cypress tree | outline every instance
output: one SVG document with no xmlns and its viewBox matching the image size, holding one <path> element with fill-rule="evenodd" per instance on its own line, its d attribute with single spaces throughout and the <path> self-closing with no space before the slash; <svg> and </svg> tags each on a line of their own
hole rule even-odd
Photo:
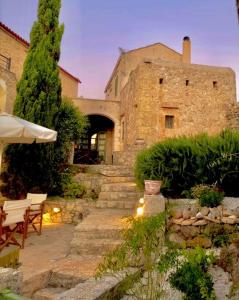
<svg viewBox="0 0 239 300">
<path fill-rule="evenodd" d="M 13 113 L 29 121 L 59 131 L 56 143 L 25 145 L 27 144 L 10 145 L 7 150 L 6 155 L 8 166 L 4 181 L 7 183 L 3 192 L 9 197 L 16 198 L 36 187 L 43 192 L 50 194 L 57 194 L 61 193 L 66 182 L 70 180 L 70 174 L 64 171 L 71 143 L 77 139 L 86 123 L 84 117 L 76 110 L 72 104 L 66 104 L 61 98 L 61 83 L 59 77 L 59 70 L 58 63 L 60 56 L 60 46 L 64 28 L 58 21 L 61 4 L 61 0 L 39 0 L 38 9 L 38 19 L 33 25 L 30 36 L 30 47 L 24 65 L 22 76 L 17 86 L 17 95 Z"/>
<path fill-rule="evenodd" d="M 24 65 L 22 76 L 17 86 L 17 95 L 14 110 L 15 114 L 30 121 L 46 127 L 54 129 L 56 125 L 56 118 L 59 107 L 61 103 L 61 83 L 59 77 L 59 70 L 58 63 L 60 56 L 60 46 L 64 28 L 63 25 L 59 25 L 59 16 L 61 4 L 61 0 L 39 0 L 38 9 L 38 18 L 33 25 L 30 36 L 30 47 Z"/>
</svg>

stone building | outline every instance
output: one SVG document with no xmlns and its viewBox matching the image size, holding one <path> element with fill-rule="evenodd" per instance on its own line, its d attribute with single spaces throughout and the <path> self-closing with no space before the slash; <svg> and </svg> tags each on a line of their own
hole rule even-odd
<svg viewBox="0 0 239 300">
<path fill-rule="evenodd" d="M 215 134 L 231 124 L 235 127 L 234 112 L 237 106 L 236 101 L 236 91 L 235 74 L 232 69 L 228 68 L 191 64 L 191 40 L 186 36 L 183 40 L 182 53 L 177 52 L 163 44 L 159 43 L 126 52 L 122 51 L 105 89 L 105 101 L 78 98 L 74 100 L 75 105 L 90 118 L 91 127 L 76 157 L 76 161 L 86 158 L 93 161 L 94 157 L 87 157 L 87 151 L 97 150 L 101 155 L 100 159 L 107 163 L 132 165 L 137 151 L 163 139 L 183 135 L 193 135 L 204 132 Z"/>
<path fill-rule="evenodd" d="M 20 78 L 22 73 L 24 61 L 29 47 L 29 43 L 5 25 L 0 22 L 0 111 L 5 111 L 11 113 L 12 111 L 16 95 L 16 83 Z M 60 77 L 62 85 L 62 94 L 70 98 L 75 98 L 78 94 L 78 87 L 80 80 L 62 68 L 60 66 Z"/>
<path fill-rule="evenodd" d="M 72 99 L 74 103 L 89 119 L 90 125 L 86 134 L 75 148 L 75 163 L 98 163 L 132 165 L 138 151 L 166 138 L 182 135 L 192 135 L 204 132 L 214 134 L 226 127 L 239 128 L 239 110 L 236 100 L 236 94 L 235 73 L 229 68 L 191 64 L 191 42 L 189 37 L 184 37 L 182 44 L 182 53 L 177 52 L 164 44 L 158 43 L 129 51 L 122 50 L 105 88 L 105 99 L 93 99 L 77 98 L 79 80 L 60 67 L 60 76 L 62 84 L 62 93 Z M 20 78 L 29 43 L 0 22 L 0 110 L 11 112 L 16 94 L 16 82 Z"/>
</svg>

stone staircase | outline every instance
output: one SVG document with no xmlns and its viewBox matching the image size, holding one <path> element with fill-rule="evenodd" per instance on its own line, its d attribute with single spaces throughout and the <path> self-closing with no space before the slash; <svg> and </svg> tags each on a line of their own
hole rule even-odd
<svg viewBox="0 0 239 300">
<path fill-rule="evenodd" d="M 74 177 L 79 182 L 85 185 L 88 190 L 89 195 L 92 191 L 97 194 L 98 198 L 95 205 L 98 208 L 107 208 L 130 209 L 134 209 L 142 193 L 137 190 L 132 168 L 124 166 L 106 165 L 81 165 L 79 169 L 83 170 Z"/>
<path fill-rule="evenodd" d="M 99 209 L 95 208 L 83 221 L 83 222 L 76 226 L 73 239 L 71 242 L 71 253 L 81 255 L 103 255 L 107 252 L 114 249 L 116 247 L 121 244 L 121 233 L 123 229 L 127 227 L 126 217 L 132 214 L 132 211 L 123 210 L 117 209 Z"/>
<path fill-rule="evenodd" d="M 87 278 L 93 276 L 93 267 L 87 268 L 93 263 L 95 267 L 104 257 L 102 256 L 122 243 L 122 230 L 127 228 L 128 224 L 126 218 L 135 213 L 134 209 L 141 195 L 137 190 L 132 171 L 132 169 L 122 166 L 88 165 L 82 165 L 78 167 L 82 170 L 74 178 L 79 182 L 85 185 L 89 194 L 93 191 L 97 193 L 98 197 L 95 203 L 88 204 L 89 214 L 75 227 L 73 239 L 70 244 L 70 254 L 65 263 L 63 260 L 59 261 L 59 267 L 52 270 L 47 284 L 35 293 L 32 299 L 39 300 L 50 300 L 57 299 L 58 296 L 77 285 L 86 282 Z M 89 275 L 84 273 L 87 269 L 90 269 Z M 85 271 L 81 273 L 81 268 Z"/>
</svg>

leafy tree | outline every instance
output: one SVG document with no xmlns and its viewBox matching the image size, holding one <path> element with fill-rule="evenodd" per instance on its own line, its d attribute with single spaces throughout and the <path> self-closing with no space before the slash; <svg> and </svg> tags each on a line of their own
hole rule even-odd
<svg viewBox="0 0 239 300">
<path fill-rule="evenodd" d="M 15 198 L 35 187 L 50 194 L 61 193 L 64 185 L 71 173 L 65 171 L 70 149 L 73 141 L 78 140 L 81 132 L 86 123 L 85 119 L 69 101 L 62 101 L 61 94 L 61 83 L 59 77 L 59 70 L 58 63 L 60 56 L 60 47 L 64 26 L 59 24 L 59 16 L 61 4 L 61 0 L 39 0 L 38 11 L 38 18 L 33 25 L 30 37 L 30 47 L 24 65 L 22 76 L 17 86 L 17 95 L 14 110 L 14 114 L 27 120 L 58 131 L 57 141 L 55 143 L 26 145 L 22 144 L 9 146 L 7 151 L 8 169 L 5 178 L 6 185 L 4 189 L 8 196 Z M 13 182 L 18 182 L 18 190 L 17 192 Z"/>
</svg>

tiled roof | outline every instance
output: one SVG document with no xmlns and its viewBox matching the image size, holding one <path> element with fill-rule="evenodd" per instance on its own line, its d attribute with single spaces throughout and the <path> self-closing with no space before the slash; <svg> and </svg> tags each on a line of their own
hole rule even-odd
<svg viewBox="0 0 239 300">
<path fill-rule="evenodd" d="M 0 21 L 0 28 L 7 32 L 8 33 L 12 36 L 18 41 L 22 43 L 22 44 L 28 48 L 29 48 L 30 45 L 29 42 L 24 39 L 16 33 L 13 31 L 7 26 Z M 64 69 L 65 68 L 60 67 L 61 71 L 62 71 L 70 77 L 80 83 L 81 83 L 80 79 L 74 76 Z"/>
</svg>

